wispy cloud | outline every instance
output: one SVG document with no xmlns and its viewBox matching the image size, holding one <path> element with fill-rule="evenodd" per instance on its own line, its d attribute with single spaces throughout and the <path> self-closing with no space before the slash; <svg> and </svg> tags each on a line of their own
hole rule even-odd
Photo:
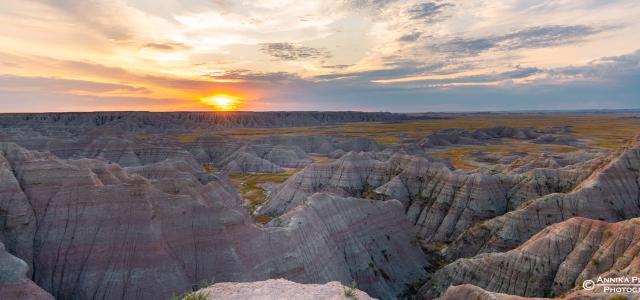
<svg viewBox="0 0 640 300">
<path fill-rule="evenodd" d="M 432 1 L 430 2 L 420 3 L 412 7 L 408 11 L 412 19 L 420 19 L 429 22 L 433 21 L 443 16 L 443 14 L 448 7 L 453 7 L 455 4 L 444 2 L 438 2 Z"/>
<path fill-rule="evenodd" d="M 158 51 L 179 51 L 183 50 L 190 49 L 190 47 L 181 43 L 168 42 L 164 43 L 147 43 L 140 48 L 145 49 L 150 49 Z"/>
<path fill-rule="evenodd" d="M 581 25 L 566 26 L 564 25 L 552 25 L 527 28 L 503 35 L 491 36 L 476 38 L 455 38 L 443 43 L 430 46 L 434 51 L 464 55 L 475 55 L 488 50 L 499 50 L 503 51 L 514 50 L 525 48 L 543 48 L 579 42 L 588 36 L 602 31 L 602 29 Z"/>
<path fill-rule="evenodd" d="M 422 34 L 421 32 L 414 32 L 412 33 L 404 35 L 403 35 L 397 40 L 404 42 L 413 42 L 419 39 Z"/>
<path fill-rule="evenodd" d="M 41 77 L 28 77 L 9 75 L 0 75 L 0 90 L 7 91 L 31 91 L 36 90 L 57 93 L 81 93 L 85 92 L 94 93 L 121 92 L 141 94 L 146 94 L 151 91 L 143 87 L 137 87 L 124 84 L 118 84 L 81 80 Z"/>
<path fill-rule="evenodd" d="M 290 43 L 266 43 L 260 45 L 260 50 L 264 53 L 281 60 L 317 59 L 331 58 L 331 54 L 325 49 L 297 45 Z"/>
</svg>

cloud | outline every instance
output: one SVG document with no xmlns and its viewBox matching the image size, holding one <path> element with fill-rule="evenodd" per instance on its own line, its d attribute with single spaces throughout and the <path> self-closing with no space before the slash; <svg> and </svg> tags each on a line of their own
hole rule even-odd
<svg viewBox="0 0 640 300">
<path fill-rule="evenodd" d="M 282 81 L 299 80 L 300 78 L 299 76 L 293 73 L 285 72 L 253 72 L 249 70 L 240 69 L 238 70 L 233 70 L 225 71 L 219 74 L 211 74 L 206 77 L 210 78 L 215 79 L 252 81 L 256 81 L 273 82 Z"/>
<path fill-rule="evenodd" d="M 563 25 L 548 26 L 532 27 L 506 34 L 479 38 L 455 38 L 444 43 L 432 45 L 431 49 L 440 52 L 463 55 L 476 55 L 482 52 L 493 49 L 503 51 L 527 48 L 544 48 L 579 42 L 588 36 L 605 30 L 582 25 L 575 25 L 571 26 Z"/>
<path fill-rule="evenodd" d="M 405 42 L 413 42 L 419 39 L 422 34 L 421 32 L 415 32 L 413 33 L 408 34 L 401 36 L 402 37 L 398 38 L 398 41 Z"/>
<path fill-rule="evenodd" d="M 436 2 L 431 1 L 418 4 L 409 9 L 408 12 L 412 19 L 420 19 L 425 21 L 430 22 L 434 21 L 441 17 L 446 7 L 453 7 L 454 5 L 450 3 L 446 3 Z"/>
<path fill-rule="evenodd" d="M 323 65 L 322 68 L 331 69 L 342 69 L 347 68 L 353 66 L 353 64 L 340 64 L 336 65 Z"/>
<path fill-rule="evenodd" d="M 173 51 L 180 51 L 190 49 L 190 47 L 184 44 L 180 43 L 167 42 L 165 43 L 147 43 L 140 48 L 145 49 L 149 49 L 157 51 L 164 51 L 168 52 Z"/>
<path fill-rule="evenodd" d="M 170 88 L 193 92 L 199 92 L 204 90 L 227 89 L 232 88 L 233 83 L 224 83 L 214 82 L 202 79 L 176 77 L 167 75 L 147 74 L 138 74 L 119 67 L 112 67 L 90 62 L 48 59 L 43 61 L 51 65 L 52 68 L 61 68 L 79 75 L 98 77 L 111 80 L 118 80 L 124 82 L 135 84 L 152 85 L 157 87 Z"/>
<path fill-rule="evenodd" d="M 632 84 L 637 84 L 635 81 L 640 79 L 640 49 L 632 53 L 618 56 L 604 57 L 594 60 L 586 64 L 554 68 L 546 71 L 546 76 L 542 79 L 547 82 L 560 81 L 558 82 L 577 81 L 596 81 L 613 83 L 617 85 Z"/>
<path fill-rule="evenodd" d="M 315 76 L 314 78 L 320 80 L 341 80 L 350 79 L 367 82 L 379 79 L 386 79 L 392 77 L 408 76 L 428 72 L 432 72 L 440 70 L 447 65 L 443 62 L 435 63 L 434 64 L 422 65 L 417 64 L 414 62 L 411 61 L 407 62 L 403 62 L 391 65 L 393 68 L 354 72 L 340 72 Z"/>
<path fill-rule="evenodd" d="M 491 73 L 468 75 L 456 75 L 458 74 L 442 75 L 420 76 L 386 80 L 378 80 L 373 82 L 385 84 L 400 84 L 404 87 L 409 88 L 418 86 L 425 87 L 441 87 L 461 85 L 478 85 L 497 84 L 516 79 L 520 79 L 529 77 L 542 71 L 540 69 L 533 67 L 523 68 L 517 67 L 511 70 L 498 73 Z"/>
<path fill-rule="evenodd" d="M 349 0 L 345 1 L 349 8 L 350 7 L 362 9 L 369 9 L 378 10 L 383 8 L 389 4 L 398 1 L 396 0 Z"/>
<path fill-rule="evenodd" d="M 0 107 L 2 107 L 2 112 L 56 112 L 79 111 L 118 111 L 135 110 L 150 111 L 185 110 L 203 110 L 208 108 L 202 107 L 194 106 L 194 102 L 189 100 L 169 98 L 163 98 L 159 99 L 155 98 L 138 97 L 116 96 L 82 95 L 49 93 L 41 90 L 19 91 L 7 91 L 0 89 Z"/>
<path fill-rule="evenodd" d="M 109 39 L 120 40 L 126 40 L 131 39 L 137 35 L 137 27 L 133 24 L 136 22 L 135 17 L 141 17 L 120 0 L 107 1 L 101 0 L 94 1 L 74 0 L 37 0 L 37 1 L 54 9 L 71 20 L 74 24 L 82 24 L 82 27 L 97 31 Z"/>
<path fill-rule="evenodd" d="M 136 87 L 128 85 L 98 82 L 82 80 L 56 78 L 38 77 L 28 77 L 9 75 L 0 75 L 0 90 L 7 91 L 22 91 L 26 90 L 31 91 L 36 90 L 50 92 L 66 93 L 79 92 L 104 93 L 107 92 L 124 92 L 142 94 L 150 93 L 148 89 L 141 87 Z"/>
<path fill-rule="evenodd" d="M 276 58 L 279 60 L 287 61 L 303 59 L 323 59 L 330 58 L 331 54 L 325 49 L 308 47 L 306 46 L 300 46 L 290 43 L 264 43 L 260 45 L 260 50 L 264 53 Z"/>
</svg>

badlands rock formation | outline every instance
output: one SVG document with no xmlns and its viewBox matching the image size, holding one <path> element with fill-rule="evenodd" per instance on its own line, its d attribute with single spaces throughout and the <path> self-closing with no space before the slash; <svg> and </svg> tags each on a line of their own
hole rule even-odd
<svg viewBox="0 0 640 300">
<path fill-rule="evenodd" d="M 318 192 L 327 192 L 344 196 L 357 196 L 368 187 L 376 187 L 389 180 L 392 174 L 387 164 L 372 158 L 370 154 L 350 152 L 338 160 L 325 164 L 319 163 L 313 164 L 288 179 L 283 184 L 266 204 L 259 209 L 259 213 L 276 216 L 281 214 L 303 203 L 312 194 Z"/>
<path fill-rule="evenodd" d="M 126 167 L 139 166 L 162 161 L 166 159 L 194 159 L 200 163 L 237 172 L 280 172 L 282 168 L 301 168 L 314 161 L 306 153 L 317 153 L 325 155 L 338 151 L 376 151 L 384 148 L 371 139 L 360 137 L 325 135 L 285 135 L 267 136 L 251 140 L 242 139 L 219 135 L 215 135 L 215 131 L 205 131 L 198 129 L 188 130 L 178 127 L 164 133 L 146 129 L 134 132 L 111 128 L 98 127 L 85 129 L 45 123 L 49 126 L 31 128 L 27 127 L 3 128 L 0 132 L 0 141 L 13 142 L 32 150 L 47 151 L 61 158 L 96 158 L 119 164 Z"/>
<path fill-rule="evenodd" d="M 468 229 L 446 250 L 446 254 L 449 259 L 472 256 L 478 253 L 510 250 L 516 247 L 547 226 L 578 216 L 611 222 L 615 222 L 640 216 L 640 140 L 636 139 L 616 157 L 607 164 L 599 168 L 569 193 L 556 193 L 533 199 L 521 208 Z"/>
<path fill-rule="evenodd" d="M 30 280 L 27 276 L 28 267 L 25 262 L 6 252 L 4 245 L 0 242 L 0 299 L 13 299 L 36 300 L 53 300 L 53 297 Z"/>
<path fill-rule="evenodd" d="M 297 146 L 289 146 L 266 144 L 258 144 L 254 142 L 250 145 L 244 146 L 232 154 L 219 160 L 213 162 L 219 165 L 225 165 L 223 169 L 225 173 L 247 173 L 251 172 L 266 173 L 273 173 L 284 172 L 284 168 L 301 168 L 313 162 L 313 160 L 301 149 Z"/>
<path fill-rule="evenodd" d="M 274 135 L 256 139 L 253 143 L 258 144 L 278 145 L 292 147 L 300 147 L 305 153 L 329 154 L 335 151 L 340 150 L 347 152 L 351 151 L 356 152 L 371 152 L 381 150 L 383 147 L 371 139 L 363 137 L 340 136 L 330 135 Z"/>
<path fill-rule="evenodd" d="M 423 159 L 414 159 L 403 171 L 375 191 L 404 202 L 407 209 L 407 215 L 417 226 L 419 235 L 422 239 L 441 242 L 450 241 L 470 226 L 480 221 L 500 215 L 514 209 L 528 199 L 555 192 L 568 192 L 587 176 L 594 164 L 589 164 L 577 168 L 569 167 L 565 169 L 534 169 L 522 174 L 490 174 L 479 171 L 470 173 L 459 171 L 452 171 L 443 165 Z"/>
<path fill-rule="evenodd" d="M 273 195 L 258 211 L 261 214 L 277 216 L 303 203 L 308 196 L 317 192 L 327 192 L 344 196 L 360 196 L 367 194 L 370 198 L 372 193 L 387 199 L 397 199 L 403 203 L 407 216 L 416 226 L 420 238 L 428 241 L 443 242 L 451 241 L 468 228 L 475 223 L 501 215 L 516 208 L 529 199 L 552 193 L 569 192 L 585 178 L 600 163 L 597 159 L 557 168 L 536 168 L 532 165 L 527 169 L 522 168 L 506 174 L 494 174 L 480 170 L 474 172 L 452 171 L 446 165 L 423 158 L 396 154 L 385 161 L 378 160 L 370 153 L 358 153 L 350 152 L 334 162 L 325 164 L 316 163 L 309 166 L 291 177 L 276 190 Z"/>
<path fill-rule="evenodd" d="M 445 129 L 433 133 L 417 143 L 424 148 L 428 148 L 441 146 L 464 145 L 482 145 L 493 139 L 508 138 L 527 140 L 533 140 L 534 143 L 580 145 L 575 138 L 567 134 L 570 128 L 564 127 L 555 127 L 538 129 L 534 128 L 517 128 L 501 126 L 498 127 L 478 129 L 472 132 L 464 129 L 456 128 Z"/>
<path fill-rule="evenodd" d="M 436 297 L 449 286 L 464 283 L 470 283 L 490 291 L 523 296 L 558 296 L 582 284 L 584 280 L 595 279 L 599 276 L 615 277 L 622 276 L 633 276 L 640 273 L 640 219 L 633 219 L 616 223 L 612 223 L 577 217 L 548 227 L 514 250 L 502 253 L 489 253 L 470 258 L 459 259 L 443 268 L 434 274 L 432 279 L 421 288 L 420 295 L 428 299 Z"/>
<path fill-rule="evenodd" d="M 163 113 L 141 112 L 107 112 L 73 113 L 19 114 L 0 114 L 0 128 L 16 128 L 23 127 L 36 128 L 53 127 L 90 129 L 98 127 L 111 128 L 124 131 L 143 130 L 159 131 L 165 133 L 181 129 L 213 129 L 236 128 L 311 126 L 326 125 L 354 122 L 369 122 L 394 121 L 431 118 L 427 116 L 411 116 L 404 114 L 355 112 L 347 111 L 343 112 L 201 112 L 171 112 Z"/>
<path fill-rule="evenodd" d="M 640 141 L 609 157 L 578 142 L 565 127 L 536 129 L 499 127 L 474 130 L 450 129 L 437 132 L 423 139 L 401 137 L 401 143 L 382 146 L 370 138 L 309 133 L 237 138 L 217 130 L 250 127 L 317 126 L 356 121 L 398 121 L 412 117 L 396 114 L 330 113 L 146 113 L 116 112 L 77 114 L 17 114 L 0 116 L 0 240 L 7 247 L 0 255 L 0 298 L 15 292 L 43 297 L 71 298 L 140 299 L 166 298 L 198 288 L 205 282 L 260 282 L 218 284 L 210 288 L 233 297 L 259 297 L 276 289 L 296 297 L 344 296 L 335 281 L 348 285 L 353 281 L 371 296 L 386 299 L 405 296 L 423 283 L 419 297 L 457 299 L 468 293 L 481 298 L 498 299 L 519 296 L 550 297 L 568 293 L 576 299 L 583 294 L 571 290 L 584 279 L 603 274 L 638 274 L 638 219 L 628 220 L 640 216 Z M 274 217 L 269 223 L 257 227 L 225 174 L 282 172 L 302 168 L 282 184 L 262 183 L 269 197 L 256 213 Z M 500 145 L 567 144 L 581 149 L 568 153 L 528 153 L 518 150 L 501 156 L 487 149 L 465 156 L 479 167 L 470 171 L 457 170 L 447 161 L 430 157 L 434 152 L 475 145 Z M 337 159 L 328 163 L 314 163 L 318 156 Z M 6 271 L 4 263 L 25 266 Z M 291 280 L 265 281 L 273 277 Z"/>
<path fill-rule="evenodd" d="M 244 173 L 254 172 L 267 173 L 277 173 L 284 172 L 284 169 L 277 165 L 265 159 L 256 156 L 249 153 L 242 152 L 236 155 L 234 159 L 225 166 L 222 170 L 225 174 Z"/>
<path fill-rule="evenodd" d="M 274 220 L 271 225 L 263 228 L 256 227 L 243 208 L 235 190 L 223 178 L 189 171 L 194 163 L 170 161 L 125 169 L 118 165 L 95 159 L 63 160 L 48 154 L 26 150 L 12 143 L 0 143 L 0 218 L 4 224 L 1 237 L 9 251 L 26 262 L 29 267 L 28 277 L 57 298 L 158 299 L 186 291 L 204 281 L 251 281 L 282 277 L 300 283 L 323 283 L 336 280 L 346 284 L 355 280 L 361 289 L 376 297 L 391 298 L 405 292 L 409 284 L 416 282 L 425 276 L 426 258 L 416 244 L 412 226 L 404 217 L 402 205 L 397 201 L 374 201 L 319 194 L 309 198 L 306 204 Z"/>
<path fill-rule="evenodd" d="M 196 292 L 206 296 L 207 300 L 252 300 L 275 299 L 323 300 L 349 300 L 353 299 L 364 300 L 374 300 L 364 292 L 357 289 L 352 289 L 343 285 L 339 282 L 333 281 L 323 285 L 319 284 L 301 284 L 292 282 L 282 279 L 270 280 L 246 283 L 217 283 L 207 288 L 202 289 Z"/>
</svg>

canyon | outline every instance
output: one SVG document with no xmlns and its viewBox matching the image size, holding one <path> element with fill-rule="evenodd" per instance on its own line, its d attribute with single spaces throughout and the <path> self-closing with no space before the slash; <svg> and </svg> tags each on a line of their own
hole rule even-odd
<svg viewBox="0 0 640 300">
<path fill-rule="evenodd" d="M 0 114 L 0 297 L 12 299 L 163 299 L 200 293 L 211 299 L 258 299 L 266 297 L 339 299 L 353 293 L 358 298 L 461 299 L 462 295 L 474 295 L 479 299 L 496 299 L 608 297 L 601 291 L 581 291 L 582 282 L 599 277 L 640 275 L 640 158 L 639 121 L 622 114 L 559 116 L 545 114 L 527 115 L 528 124 L 513 115 L 413 114 L 342 112 L 191 113 L 98 112 L 91 113 Z M 605 133 L 610 124 L 619 124 L 618 134 Z"/>
</svg>

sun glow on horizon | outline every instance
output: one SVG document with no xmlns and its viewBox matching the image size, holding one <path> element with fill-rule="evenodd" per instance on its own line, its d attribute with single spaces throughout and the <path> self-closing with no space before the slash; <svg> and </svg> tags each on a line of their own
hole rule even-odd
<svg viewBox="0 0 640 300">
<path fill-rule="evenodd" d="M 230 111 L 237 110 L 240 104 L 242 103 L 241 98 L 234 96 L 227 95 L 223 94 L 217 94 L 212 96 L 201 98 L 201 102 L 207 105 L 214 107 L 216 111 Z"/>
</svg>

